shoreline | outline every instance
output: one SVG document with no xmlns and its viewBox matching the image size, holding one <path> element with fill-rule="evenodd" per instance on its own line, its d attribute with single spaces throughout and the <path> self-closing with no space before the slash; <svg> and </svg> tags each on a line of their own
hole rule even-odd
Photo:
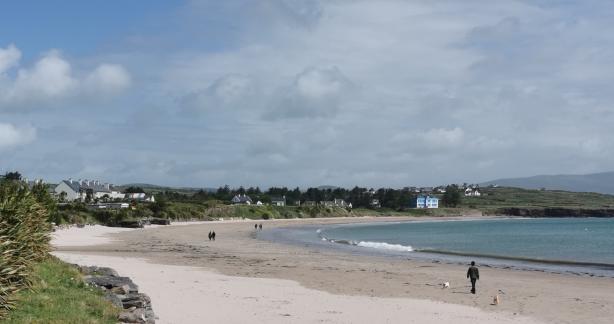
<svg viewBox="0 0 614 324">
<path fill-rule="evenodd" d="M 608 323 L 614 313 L 614 308 L 609 301 L 614 284 L 611 279 L 595 278 L 504 269 L 483 268 L 483 280 L 478 282 L 478 295 L 468 295 L 468 283 L 464 276 L 465 266 L 452 265 L 412 260 L 393 260 L 383 257 L 346 254 L 333 251 L 323 251 L 309 247 L 291 246 L 255 239 L 254 224 L 263 222 L 265 229 L 285 226 L 350 223 L 376 221 L 392 222 L 407 219 L 406 217 L 392 218 L 361 217 L 353 218 L 220 222 L 195 225 L 162 227 L 112 234 L 108 237 L 117 240 L 101 246 L 61 247 L 57 252 L 85 256 L 126 260 L 147 259 L 150 268 L 163 268 L 167 266 L 190 267 L 234 278 L 285 280 L 297 283 L 311 295 L 314 291 L 325 292 L 342 300 L 358 295 L 376 299 L 399 298 L 406 301 L 410 309 L 414 299 L 445 304 L 437 309 L 443 314 L 449 305 L 469 306 L 468 312 L 487 312 L 480 316 L 494 316 L 517 322 L 577 323 L 581 322 Z M 213 229 L 219 234 L 216 242 L 207 242 L 206 233 Z M 492 297 L 502 290 L 502 304 L 492 307 Z M 426 322 L 438 322 L 435 315 L 423 317 Z M 441 289 L 442 282 L 450 282 L 451 289 Z M 331 322 L 340 322 L 339 317 L 329 314 Z M 158 309 L 155 296 L 152 296 L 154 308 Z M 139 285 L 138 271 L 134 280 Z M 406 322 L 401 318 L 397 318 L 395 322 Z"/>
<path fill-rule="evenodd" d="M 412 246 L 406 246 L 384 242 L 375 241 L 361 242 L 325 236 L 322 231 L 338 227 L 354 227 L 375 225 L 383 223 L 381 221 L 368 222 L 348 223 L 318 226 L 316 225 L 288 226 L 276 228 L 270 231 L 259 234 L 258 238 L 276 243 L 289 244 L 297 246 L 306 245 L 327 249 L 337 250 L 347 253 L 357 253 L 369 256 L 382 256 L 398 258 L 406 258 L 410 260 L 433 262 L 438 262 L 455 265 L 466 265 L 468 259 L 472 259 L 482 266 L 500 269 L 512 269 L 520 271 L 538 271 L 550 273 L 593 277 L 614 278 L 614 264 L 593 262 L 534 258 L 480 253 L 476 252 L 466 252 L 446 251 L 434 249 L 417 249 Z M 466 221 L 495 220 L 532 220 L 537 218 L 494 216 L 496 217 L 450 219 L 406 220 L 385 222 L 389 224 Z M 373 245 L 385 244 L 387 248 Z M 305 236 L 310 233 L 317 233 L 317 238 L 315 235 Z M 363 245 L 358 243 L 368 243 Z"/>
</svg>

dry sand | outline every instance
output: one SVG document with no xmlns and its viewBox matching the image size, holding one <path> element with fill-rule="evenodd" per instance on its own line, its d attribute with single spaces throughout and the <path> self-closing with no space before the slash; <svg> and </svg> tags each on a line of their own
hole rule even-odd
<svg viewBox="0 0 614 324">
<path fill-rule="evenodd" d="M 610 323 L 614 315 L 614 279 L 593 278 L 528 271 L 482 268 L 477 295 L 471 295 L 463 266 L 345 254 L 337 251 L 291 246 L 255 239 L 253 222 L 214 222 L 128 231 L 101 227 L 93 232 L 106 233 L 109 240 L 86 246 L 74 238 L 78 230 L 56 233 L 57 255 L 69 262 L 109 266 L 130 277 L 150 296 L 160 323 L 198 323 L 217 320 L 223 323 L 287 323 L 448 323 Z M 265 228 L 300 224 L 369 221 L 374 219 L 330 219 L 278 221 L 263 222 Z M 504 291 L 499 307 L 491 305 L 493 296 L 500 289 Z M 210 230 L 216 230 L 218 240 L 212 243 L 205 238 Z M 439 283 L 450 281 L 451 289 L 442 289 Z"/>
</svg>

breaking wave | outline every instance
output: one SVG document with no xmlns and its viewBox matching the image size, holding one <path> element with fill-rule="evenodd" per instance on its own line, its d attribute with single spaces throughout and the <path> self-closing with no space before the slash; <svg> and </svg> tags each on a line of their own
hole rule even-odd
<svg viewBox="0 0 614 324">
<path fill-rule="evenodd" d="M 391 244 L 383 242 L 377 242 L 361 241 L 356 244 L 356 246 L 371 248 L 380 249 L 390 250 L 393 251 L 410 252 L 414 251 L 412 247 L 410 246 L 406 246 L 398 244 Z"/>
<path fill-rule="evenodd" d="M 333 243 L 355 246 L 367 248 L 386 250 L 392 251 L 403 252 L 411 252 L 415 250 L 410 246 L 406 246 L 398 244 L 392 244 L 384 242 L 359 241 L 345 240 L 337 240 L 328 238 L 323 235 L 321 229 L 318 229 L 316 232 L 322 241 L 327 241 Z"/>
</svg>

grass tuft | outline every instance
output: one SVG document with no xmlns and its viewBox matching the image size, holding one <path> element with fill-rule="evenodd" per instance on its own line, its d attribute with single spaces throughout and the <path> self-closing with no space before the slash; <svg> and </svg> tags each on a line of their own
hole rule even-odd
<svg viewBox="0 0 614 324">
<path fill-rule="evenodd" d="M 117 317 L 120 310 L 103 298 L 103 292 L 84 283 L 82 276 L 76 268 L 60 261 L 54 257 L 50 257 L 36 266 L 32 278 L 32 289 L 20 291 L 16 296 L 16 308 L 10 312 L 6 323 L 97 323 L 117 323 Z"/>
</svg>

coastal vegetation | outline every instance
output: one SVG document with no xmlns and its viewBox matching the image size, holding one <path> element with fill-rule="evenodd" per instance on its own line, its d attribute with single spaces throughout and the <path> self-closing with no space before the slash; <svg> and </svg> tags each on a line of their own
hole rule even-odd
<svg viewBox="0 0 614 324">
<path fill-rule="evenodd" d="M 173 221 L 190 220 L 243 219 L 263 219 L 370 216 L 442 216 L 487 214 L 492 215 L 547 215 L 543 209 L 558 208 L 557 214 L 587 214 L 586 210 L 605 210 L 601 213 L 613 213 L 608 209 L 614 209 L 614 196 L 605 194 L 495 187 L 479 188 L 480 196 L 465 196 L 462 187 L 451 185 L 446 187 L 432 188 L 427 192 L 421 192 L 416 188 L 390 189 L 391 188 L 373 189 L 356 187 L 352 189 L 336 188 L 311 188 L 304 190 L 274 187 L 262 192 L 258 187 L 232 189 L 227 186 L 212 190 L 198 190 L 132 186 L 125 189 L 130 192 L 145 192 L 156 197 L 155 203 L 130 201 L 130 208 L 115 210 L 91 210 L 82 202 L 63 203 L 58 209 L 52 209 L 51 218 L 56 224 L 67 223 L 99 223 L 113 226 L 127 220 L 166 219 Z M 424 209 L 414 208 L 415 200 L 419 195 L 430 195 L 440 198 L 440 209 Z M 254 203 L 250 205 L 233 205 L 230 200 L 236 195 L 249 195 Z M 323 201 L 331 201 L 335 199 L 342 199 L 353 207 L 325 206 L 317 203 Z M 278 197 L 285 197 L 286 206 L 275 206 L 269 203 Z M 258 200 L 263 205 L 255 205 Z"/>
<path fill-rule="evenodd" d="M 17 307 L 7 315 L 6 323 L 99 323 L 117 323 L 118 314 L 120 310 L 104 299 L 102 291 L 89 286 L 84 283 L 81 273 L 75 268 L 53 257 L 49 257 L 34 267 L 30 289 L 20 291 L 15 297 Z"/>
<path fill-rule="evenodd" d="M 0 319 L 5 320 L 9 323 L 116 323 L 116 311 L 110 303 L 102 298 L 100 294 L 84 285 L 78 272 L 75 268 L 63 263 L 49 255 L 50 243 L 51 220 L 57 211 L 55 201 L 49 194 L 44 184 L 35 184 L 31 188 L 16 175 L 0 179 Z"/>
<path fill-rule="evenodd" d="M 490 210 L 498 208 L 514 207 L 523 208 L 578 208 L 591 209 L 614 208 L 614 195 L 586 192 L 574 192 L 554 190 L 536 190 L 505 187 L 485 187 L 480 189 L 483 194 L 479 197 L 463 197 L 461 206 L 470 207 L 486 210 Z"/>
<path fill-rule="evenodd" d="M 49 212 L 44 202 L 22 182 L 5 178 L 0 184 L 0 317 L 5 316 L 7 312 L 14 308 L 15 303 L 14 295 L 23 289 L 31 287 L 32 281 L 32 273 L 35 265 L 43 260 L 48 256 L 49 246 L 49 235 L 50 227 L 48 222 Z"/>
</svg>

